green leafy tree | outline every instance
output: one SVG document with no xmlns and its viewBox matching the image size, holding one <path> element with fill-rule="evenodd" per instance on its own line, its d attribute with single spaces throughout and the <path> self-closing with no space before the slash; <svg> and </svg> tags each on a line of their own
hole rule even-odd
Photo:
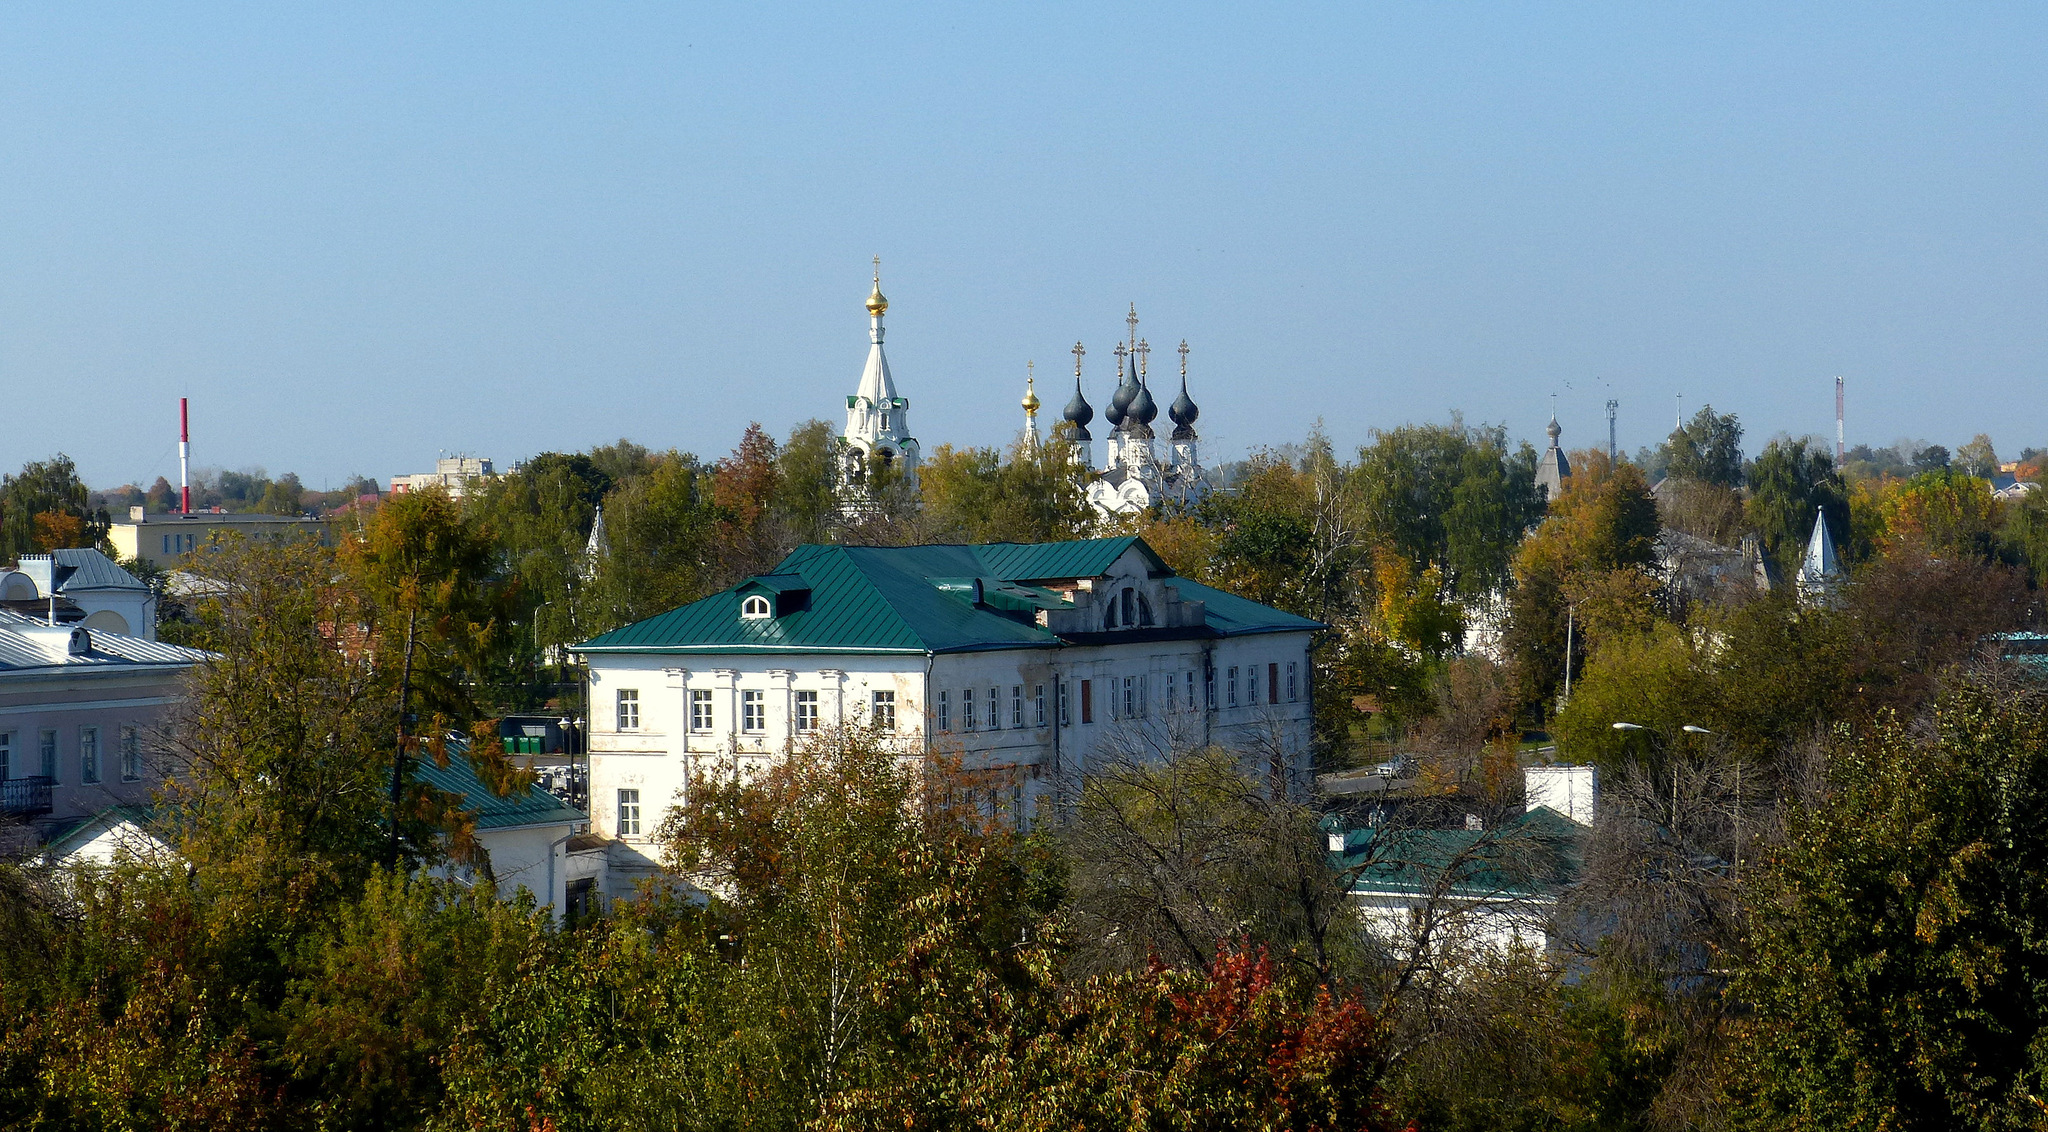
<svg viewBox="0 0 2048 1132">
<path fill-rule="evenodd" d="M 838 490 L 838 450 L 835 430 L 826 422 L 812 419 L 797 426 L 785 441 L 775 463 L 776 481 L 773 493 L 773 510 L 791 545 L 828 542 L 841 512 Z"/>
<path fill-rule="evenodd" d="M 1735 414 L 1715 414 L 1711 405 L 1704 405 L 1689 422 L 1674 431 L 1660 448 L 1659 457 L 1667 476 L 1732 487 L 1740 486 L 1743 481 L 1743 462 L 1740 444 L 1743 431 Z"/>
<path fill-rule="evenodd" d="M 1503 428 L 1468 428 L 1455 419 L 1449 426 L 1411 425 L 1376 434 L 1371 444 L 1361 449 L 1356 472 L 1369 533 L 1423 569 L 1435 568 L 1447 596 L 1475 596 L 1496 589 L 1506 580 L 1511 556 L 1523 533 L 1541 518 L 1545 505 L 1535 485 L 1535 452 L 1527 447 L 1510 453 Z"/>
<path fill-rule="evenodd" d="M 1568 637 L 1575 667 L 1601 638 L 1629 628 L 1644 628 L 1655 587 L 1649 571 L 1655 560 L 1655 537 L 1659 528 L 1656 503 L 1640 472 L 1631 464 L 1620 464 L 1604 477 L 1576 475 L 1541 525 L 1518 548 L 1503 644 L 1515 667 L 1520 700 L 1526 705 L 1548 703 L 1562 687 Z"/>
<path fill-rule="evenodd" d="M 1792 838 L 1753 895 L 1751 948 L 1735 990 L 1751 1019 L 1732 1044 L 1740 1064 L 1739 1093 L 1755 1126 L 1782 1128 L 1998 1129 L 2039 1127 L 2048 1090 L 2048 953 L 2034 943 L 2048 923 L 2048 879 L 2037 866 L 2048 848 L 2048 734 L 2039 702 L 1969 687 L 1943 700 L 1927 733 L 1896 725 L 1840 749 L 1834 763 L 1835 792 L 1818 810 L 1794 817 Z"/>
<path fill-rule="evenodd" d="M 671 451 L 656 462 L 651 471 L 626 482 L 607 498 L 605 546 L 600 547 L 591 588 L 596 595 L 583 630 L 586 636 L 649 617 L 697 599 L 711 590 L 714 573 L 711 562 L 719 514 L 709 499 L 708 474 L 696 457 Z"/>
<path fill-rule="evenodd" d="M 0 558 L 11 560 L 21 555 L 74 546 L 94 546 L 110 550 L 105 540 L 110 521 L 106 511 L 90 507 L 90 493 L 69 457 L 61 453 L 47 460 L 28 462 L 19 473 L 0 477 Z"/>
<path fill-rule="evenodd" d="M 1818 513 L 1825 517 L 1837 548 L 1850 546 L 1848 493 L 1827 452 L 1804 441 L 1778 439 L 1768 444 L 1752 465 L 1749 476 L 1750 495 L 1746 507 L 1749 522 L 1761 538 L 1765 552 L 1775 557 L 1787 578 L 1795 572 Z"/>
</svg>

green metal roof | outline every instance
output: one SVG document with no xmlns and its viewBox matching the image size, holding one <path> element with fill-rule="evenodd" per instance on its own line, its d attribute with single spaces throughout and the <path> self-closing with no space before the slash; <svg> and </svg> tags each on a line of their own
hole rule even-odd
<svg viewBox="0 0 2048 1132">
<path fill-rule="evenodd" d="M 1330 852 L 1332 866 L 1352 875 L 1352 893 L 1442 894 L 1469 899 L 1529 898 L 1552 895 L 1575 879 L 1581 867 L 1584 827 L 1541 805 L 1494 829 L 1481 831 L 1462 829 L 1363 829 L 1347 831 L 1343 850 Z"/>
<path fill-rule="evenodd" d="M 1148 561 L 1153 577 L 1172 574 L 1141 538 L 1124 537 L 1049 544 L 944 545 L 888 548 L 806 545 L 795 550 L 769 574 L 677 609 L 596 637 L 580 646 L 586 652 L 729 654 L 769 652 L 917 654 L 1063 646 L 1061 638 L 1035 623 L 1035 611 L 1068 607 L 1062 595 L 1027 583 L 1103 576 L 1121 556 L 1135 548 Z M 1177 578 L 1184 599 L 1206 601 L 1209 637 L 1320 629 L 1320 623 Z M 738 616 L 739 594 L 761 589 L 772 576 L 777 586 L 790 586 L 793 575 L 811 590 L 807 607 L 772 618 L 743 619 Z"/>
<path fill-rule="evenodd" d="M 585 822 L 588 816 L 535 785 L 501 798 L 477 776 L 474 766 L 467 757 L 465 743 L 449 742 L 445 767 L 433 755 L 422 755 L 412 761 L 413 774 L 419 780 L 438 789 L 461 796 L 464 808 L 475 816 L 475 827 L 479 830 L 513 828 L 526 826 Z"/>
</svg>

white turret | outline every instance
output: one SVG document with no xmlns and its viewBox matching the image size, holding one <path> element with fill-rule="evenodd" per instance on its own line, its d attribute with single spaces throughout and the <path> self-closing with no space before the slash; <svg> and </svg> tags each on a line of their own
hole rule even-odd
<svg viewBox="0 0 2048 1132">
<path fill-rule="evenodd" d="M 884 350 L 884 315 L 889 305 L 879 288 L 879 257 L 875 260 L 874 287 L 865 305 L 871 316 L 871 347 L 856 394 L 847 397 L 847 426 L 842 438 L 844 471 L 849 484 L 864 483 L 870 459 L 886 464 L 901 466 L 905 479 L 914 485 L 919 452 L 918 442 L 909 433 L 907 422 L 908 399 L 898 395 Z"/>
<path fill-rule="evenodd" d="M 1817 508 L 1815 524 L 1797 578 L 1797 585 L 1801 600 L 1810 605 L 1830 607 L 1835 603 L 1837 590 L 1844 577 L 1825 517 L 1824 510 Z"/>
</svg>

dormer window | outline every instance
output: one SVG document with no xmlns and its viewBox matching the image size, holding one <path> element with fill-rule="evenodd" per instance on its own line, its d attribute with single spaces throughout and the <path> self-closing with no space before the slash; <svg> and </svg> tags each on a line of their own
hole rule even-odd
<svg viewBox="0 0 2048 1132">
<path fill-rule="evenodd" d="M 766 619 L 772 616 L 772 605 L 767 597 L 757 594 L 750 595 L 743 599 L 741 606 L 741 619 Z"/>
</svg>

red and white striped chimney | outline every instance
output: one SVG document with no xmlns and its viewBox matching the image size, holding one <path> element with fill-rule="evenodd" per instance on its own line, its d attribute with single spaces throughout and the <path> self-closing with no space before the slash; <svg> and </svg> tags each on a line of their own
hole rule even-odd
<svg viewBox="0 0 2048 1132">
<path fill-rule="evenodd" d="M 180 507 L 181 513 L 189 515 L 191 510 L 189 479 L 189 431 L 187 399 L 180 397 L 180 432 L 179 453 L 181 484 Z"/>
</svg>

